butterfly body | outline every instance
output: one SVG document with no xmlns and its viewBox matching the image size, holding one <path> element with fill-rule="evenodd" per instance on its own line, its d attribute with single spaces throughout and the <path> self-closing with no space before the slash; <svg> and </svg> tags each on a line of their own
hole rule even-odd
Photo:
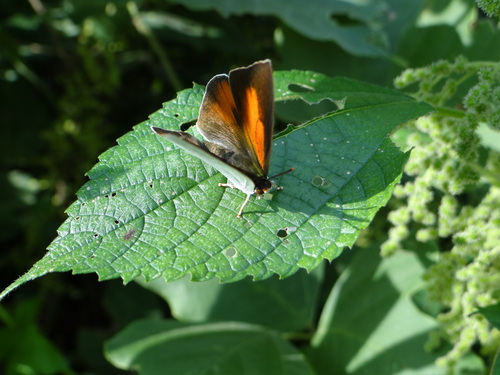
<svg viewBox="0 0 500 375">
<path fill-rule="evenodd" d="M 246 67 L 232 70 L 229 74 L 218 74 L 209 81 L 204 95 L 196 125 L 206 142 L 201 141 L 187 133 L 179 131 L 171 131 L 153 127 L 155 132 L 218 170 L 227 178 L 229 183 L 220 185 L 239 189 L 248 195 L 237 216 L 241 218 L 243 210 L 251 195 L 261 195 L 271 191 L 277 186 L 268 178 L 274 117 L 274 103 L 271 60 L 263 60 Z"/>
</svg>

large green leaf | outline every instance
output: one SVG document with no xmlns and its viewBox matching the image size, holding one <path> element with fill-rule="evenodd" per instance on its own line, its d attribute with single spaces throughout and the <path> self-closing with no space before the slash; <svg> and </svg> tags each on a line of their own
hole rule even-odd
<svg viewBox="0 0 500 375">
<path fill-rule="evenodd" d="M 237 374 L 314 375 L 303 355 L 299 352 L 277 333 L 255 325 L 231 322 L 191 325 L 174 321 L 142 320 L 133 323 L 109 341 L 105 348 L 106 357 L 117 367 L 123 369 L 136 370 L 143 375 L 166 374 Z"/>
<path fill-rule="evenodd" d="M 256 279 L 265 279 L 276 273 L 282 277 L 293 275 L 300 267 L 311 270 L 324 259 L 332 260 L 346 247 L 353 245 L 360 230 L 368 225 L 379 208 L 385 205 L 401 175 L 403 166 L 409 155 L 397 149 L 387 137 L 397 126 L 430 111 L 431 106 L 394 91 L 345 79 L 334 79 L 312 72 L 275 72 L 275 91 L 277 100 L 302 99 L 312 104 L 326 98 L 338 103 L 341 109 L 318 117 L 299 127 L 290 127 L 275 139 L 270 173 L 275 174 L 294 167 L 294 171 L 279 178 L 277 183 L 285 187 L 270 200 L 251 199 L 241 220 L 235 216 L 245 196 L 238 190 L 221 188 L 216 185 L 226 180 L 216 171 L 150 131 L 151 125 L 178 130 L 181 124 L 196 118 L 203 91 L 200 86 L 180 92 L 178 97 L 118 141 L 118 145 L 101 154 L 99 163 L 88 173 L 90 181 L 77 192 L 78 199 L 67 210 L 69 218 L 59 228 L 59 235 L 49 247 L 45 256 L 26 274 L 9 287 L 3 295 L 21 283 L 51 272 L 71 270 L 75 273 L 96 272 L 101 280 L 120 277 L 127 282 L 141 275 L 148 281 L 163 276 L 168 282 L 190 274 L 194 280 L 206 280 L 216 277 L 223 281 L 235 281 L 251 275 Z"/>
<path fill-rule="evenodd" d="M 415 254 L 400 252 L 387 259 L 381 259 L 377 247 L 367 249 L 360 249 L 333 288 L 323 310 L 318 329 L 313 339 L 310 354 L 311 361 L 319 374 L 343 373 L 348 374 L 411 374 L 416 375 L 445 374 L 446 370 L 435 366 L 434 362 L 437 356 L 425 351 L 424 346 L 429 332 L 437 327 L 435 320 L 419 311 L 411 300 L 411 295 L 423 286 L 421 277 L 425 267 Z"/>
<path fill-rule="evenodd" d="M 311 328 L 314 323 L 318 301 L 319 288 L 323 274 L 323 267 L 317 267 L 314 271 L 307 273 L 303 270 L 288 278 L 281 280 L 275 277 L 256 282 L 249 279 L 244 279 L 237 283 L 220 283 L 215 279 L 201 283 L 194 283 L 185 278 L 168 283 L 161 279 L 157 279 L 147 283 L 140 281 L 141 285 L 159 295 L 167 301 L 172 315 L 176 319 L 181 322 L 239 321 L 261 325 L 285 332 L 296 332 Z"/>
<path fill-rule="evenodd" d="M 445 352 L 441 349 L 439 353 L 427 351 L 424 347 L 429 338 L 428 333 L 439 328 L 435 319 L 419 310 L 411 298 L 425 287 L 422 276 L 426 269 L 428 260 L 416 253 L 399 251 L 390 258 L 381 259 L 379 250 L 376 246 L 357 251 L 349 264 L 335 284 L 326 302 L 311 346 L 308 350 L 309 359 L 319 375 L 334 374 L 350 374 L 437 375 L 449 373 L 447 369 L 436 364 L 436 359 Z M 484 374 L 484 365 L 476 354 L 470 353 L 458 361 L 454 368 L 453 374 Z"/>
<path fill-rule="evenodd" d="M 299 0 L 262 0 L 246 1 L 210 0 L 170 0 L 190 8 L 200 10 L 216 10 L 224 16 L 248 14 L 261 15 L 271 15 L 277 17 L 293 29 L 311 39 L 325 41 L 335 41 L 345 50 L 355 55 L 378 57 L 385 55 L 385 51 L 388 47 L 388 37 L 386 28 L 393 24 L 397 24 L 403 11 L 397 12 L 398 16 L 390 16 L 393 11 L 389 2 L 381 1 L 345 1 L 315 0 L 306 2 Z M 416 7 L 412 2 L 405 7 L 418 11 L 420 4 L 420 0 Z"/>
</svg>

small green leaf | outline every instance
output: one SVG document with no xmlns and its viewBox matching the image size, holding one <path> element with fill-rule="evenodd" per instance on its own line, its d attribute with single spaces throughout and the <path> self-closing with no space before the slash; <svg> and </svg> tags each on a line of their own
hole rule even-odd
<svg viewBox="0 0 500 375">
<path fill-rule="evenodd" d="M 311 103 L 326 99 L 337 102 L 341 109 L 316 118 L 299 127 L 290 127 L 274 140 L 270 176 L 294 167 L 294 171 L 278 178 L 276 182 L 285 189 L 275 193 L 271 200 L 251 198 L 242 219 L 236 219 L 236 213 L 246 195 L 238 190 L 218 187 L 225 179 L 215 170 L 150 131 L 150 125 L 176 130 L 183 124 L 197 118 L 204 88 L 198 86 L 184 91 L 132 131 L 119 139 L 118 144 L 101 155 L 100 160 L 88 173 L 90 181 L 77 192 L 78 199 L 67 210 L 68 218 L 57 231 L 59 235 L 48 248 L 48 252 L 32 269 L 3 292 L 2 296 L 22 283 L 50 272 L 72 271 L 76 273 L 96 272 L 101 280 L 120 277 L 127 282 L 141 275 L 148 281 L 161 276 L 170 282 L 189 274 L 195 280 L 206 280 L 216 277 L 225 282 L 239 280 L 247 276 L 262 280 L 276 274 L 284 277 L 292 275 L 300 268 L 311 270 L 324 259 L 332 260 L 355 241 L 360 230 L 368 226 L 378 209 L 385 205 L 400 177 L 409 153 L 401 152 L 388 137 L 398 125 L 429 112 L 432 108 L 395 91 L 344 79 L 333 79 L 317 73 L 293 71 L 275 73 L 276 100 L 301 99 Z"/>
<path fill-rule="evenodd" d="M 17 374 L 44 374 L 48 375 L 55 374 L 69 373 L 68 366 L 64 357 L 59 351 L 39 330 L 37 326 L 37 317 L 39 313 L 40 303 L 38 300 L 27 300 L 17 305 L 15 310 L 11 316 L 0 307 L 4 323 L 7 323 L 0 328 L 0 351 L 3 355 L 2 360 L 2 374 L 10 375 Z"/>
<path fill-rule="evenodd" d="M 500 302 L 499 304 L 491 305 L 483 307 L 479 307 L 477 308 L 478 312 L 482 314 L 496 329 L 500 329 Z"/>
<path fill-rule="evenodd" d="M 165 374 L 239 374 L 254 375 L 269 374 L 278 375 L 283 374 L 314 375 L 303 355 L 294 348 L 275 332 L 245 323 L 221 323 L 190 325 L 173 321 L 144 320 L 133 323 L 106 343 L 105 350 L 106 356 L 114 366 L 126 370 L 136 370 L 142 375 Z"/>
</svg>

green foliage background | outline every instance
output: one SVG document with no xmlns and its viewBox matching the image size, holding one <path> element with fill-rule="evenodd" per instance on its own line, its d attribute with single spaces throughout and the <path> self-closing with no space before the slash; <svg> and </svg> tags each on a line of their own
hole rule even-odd
<svg viewBox="0 0 500 375">
<path fill-rule="evenodd" d="M 120 373 L 129 368 L 145 373 L 184 373 L 189 371 L 230 373 L 315 374 L 401 374 L 481 373 L 499 371 L 492 362 L 499 345 L 498 320 L 500 253 L 499 134 L 500 120 L 498 2 L 480 2 L 488 17 L 467 1 L 411 1 L 336 2 L 331 0 L 230 2 L 189 0 L 109 2 L 68 0 L 12 2 L 2 5 L 0 24 L 1 159 L 2 165 L 0 280 L 5 287 L 43 257 L 77 191 L 88 180 L 84 175 L 116 140 L 194 82 L 203 84 L 216 74 L 269 56 L 276 70 L 299 69 L 352 78 L 391 87 L 396 76 L 399 87 L 437 107 L 437 111 L 401 129 L 391 136 L 404 150 L 413 148 L 401 185 L 387 207 L 380 211 L 352 251 L 345 252 L 332 264 L 317 267 L 310 275 L 302 270 L 290 278 L 220 285 L 215 280 L 195 284 L 183 278 L 167 285 L 159 281 L 123 286 L 116 281 L 99 284 L 93 276 L 53 274 L 27 284 L 1 302 L 0 365 L 5 374 Z M 332 109 L 324 102 L 313 106 L 276 104 L 278 121 L 299 123 Z"/>
</svg>

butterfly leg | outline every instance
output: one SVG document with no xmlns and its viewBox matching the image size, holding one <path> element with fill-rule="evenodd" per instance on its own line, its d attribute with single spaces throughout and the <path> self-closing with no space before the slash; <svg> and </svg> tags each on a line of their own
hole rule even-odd
<svg viewBox="0 0 500 375">
<path fill-rule="evenodd" d="M 242 215 L 244 208 L 248 202 L 250 198 L 251 194 L 247 194 L 246 198 L 241 207 L 237 215 L 237 218 L 242 218 Z"/>
<path fill-rule="evenodd" d="M 245 207 L 249 200 L 252 194 L 247 194 L 246 198 L 241 207 L 237 215 L 237 218 L 242 218 L 242 215 L 244 207 Z M 219 183 L 218 186 L 221 187 L 226 187 L 236 189 L 238 188 L 235 185 L 227 183 Z"/>
<path fill-rule="evenodd" d="M 221 187 L 227 187 L 235 189 L 238 188 L 235 185 L 227 183 L 219 183 L 218 186 Z"/>
</svg>

